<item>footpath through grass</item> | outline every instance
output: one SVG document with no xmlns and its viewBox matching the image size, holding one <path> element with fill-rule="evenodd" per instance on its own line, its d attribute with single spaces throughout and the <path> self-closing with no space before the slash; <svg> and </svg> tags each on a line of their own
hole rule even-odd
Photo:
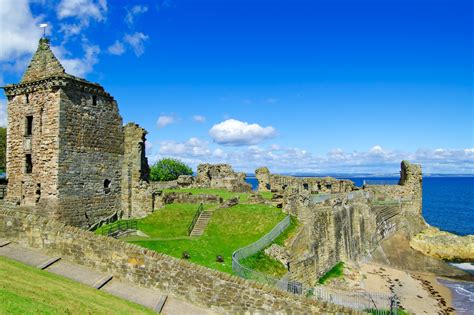
<svg viewBox="0 0 474 315">
<path fill-rule="evenodd" d="M 118 298 L 101 291 L 94 289 L 57 275 L 21 264 L 0 256 L 0 314 L 156 314 L 151 310 L 136 304 Z"/>
<path fill-rule="evenodd" d="M 179 258 L 185 250 L 191 255 L 190 261 L 217 270 L 232 273 L 232 253 L 239 248 L 246 246 L 256 241 L 268 232 L 286 216 L 281 211 L 275 207 L 267 205 L 258 205 L 242 204 L 229 208 L 215 210 L 207 228 L 202 236 L 195 238 L 188 238 L 186 230 L 194 215 L 198 205 L 168 205 L 164 208 L 157 211 L 148 217 L 139 221 L 139 228 L 142 229 L 142 220 L 148 222 L 145 233 L 153 237 L 180 237 L 184 239 L 165 240 L 159 239 L 134 238 L 124 239 L 128 242 Z M 224 262 L 222 263 L 216 261 L 217 254 L 224 257 Z M 173 222 L 174 219 L 183 222 Z M 181 214 L 185 213 L 186 217 Z"/>
<path fill-rule="evenodd" d="M 225 200 L 235 197 L 240 197 L 240 202 L 243 203 L 247 202 L 249 197 L 253 193 L 244 193 L 232 192 L 220 189 L 196 188 L 190 188 L 188 189 L 169 189 L 163 190 L 164 193 L 171 192 L 191 193 L 195 195 L 198 194 L 209 194 L 216 195 L 223 198 Z M 272 196 L 272 192 L 259 192 L 265 200 L 271 200 Z"/>
</svg>

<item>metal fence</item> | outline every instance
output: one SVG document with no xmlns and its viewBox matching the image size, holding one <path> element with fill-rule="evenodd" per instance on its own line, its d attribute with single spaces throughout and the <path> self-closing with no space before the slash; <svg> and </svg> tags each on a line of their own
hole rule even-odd
<svg viewBox="0 0 474 315">
<path fill-rule="evenodd" d="M 311 293 L 315 299 L 346 307 L 353 309 L 367 312 L 371 314 L 381 315 L 394 314 L 398 314 L 398 300 L 396 295 L 379 293 L 359 292 L 342 292 L 331 289 L 327 289 L 323 287 L 315 287 Z"/>
<path fill-rule="evenodd" d="M 399 179 L 380 179 L 382 180 L 376 179 L 367 179 L 369 180 L 364 180 L 363 183 L 364 186 L 369 185 L 399 185 Z"/>
<path fill-rule="evenodd" d="M 291 217 L 287 216 L 268 233 L 257 241 L 245 247 L 239 249 L 234 252 L 232 256 L 232 269 L 235 274 L 246 279 L 250 279 L 267 284 L 292 293 L 299 294 L 303 294 L 303 288 L 301 283 L 289 281 L 287 278 L 279 279 L 271 276 L 251 269 L 242 265 L 239 261 L 257 253 L 268 246 L 291 225 Z"/>
</svg>

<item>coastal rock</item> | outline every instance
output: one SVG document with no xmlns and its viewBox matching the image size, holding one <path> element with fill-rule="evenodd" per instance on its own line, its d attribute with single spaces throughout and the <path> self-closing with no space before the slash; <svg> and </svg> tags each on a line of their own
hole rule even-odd
<svg viewBox="0 0 474 315">
<path fill-rule="evenodd" d="M 452 261 L 461 261 L 474 262 L 474 235 L 460 236 L 443 231 L 433 227 L 431 227 L 416 235 L 410 242 L 410 246 L 414 249 L 419 251 L 426 255 L 440 259 Z"/>
</svg>

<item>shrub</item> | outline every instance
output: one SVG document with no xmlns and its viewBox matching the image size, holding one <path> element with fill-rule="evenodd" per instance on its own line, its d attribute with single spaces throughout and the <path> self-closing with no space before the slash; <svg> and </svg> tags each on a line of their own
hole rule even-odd
<svg viewBox="0 0 474 315">
<path fill-rule="evenodd" d="M 192 175 L 193 173 L 192 169 L 188 166 L 179 160 L 170 158 L 166 158 L 160 160 L 150 168 L 150 179 L 153 181 L 168 181 L 175 180 L 181 175 Z"/>
</svg>

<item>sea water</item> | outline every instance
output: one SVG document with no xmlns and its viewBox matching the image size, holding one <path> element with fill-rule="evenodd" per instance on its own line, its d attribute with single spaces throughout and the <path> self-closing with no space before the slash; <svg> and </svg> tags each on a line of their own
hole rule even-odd
<svg viewBox="0 0 474 315">
<path fill-rule="evenodd" d="M 460 235 L 474 234 L 474 177 L 437 177 L 423 176 L 423 216 L 428 224 L 449 232 Z M 451 289 L 453 296 L 453 305 L 459 314 L 465 314 L 474 315 L 474 282 L 460 282 L 441 279 L 441 283 Z M 343 178 L 351 180 L 358 186 L 362 186 L 364 180 L 393 180 L 395 177 L 357 177 L 350 176 Z M 468 263 L 452 264 L 454 266 L 474 274 L 474 264 Z M 255 190 L 258 186 L 258 181 L 254 177 L 249 177 L 247 180 Z"/>
</svg>

